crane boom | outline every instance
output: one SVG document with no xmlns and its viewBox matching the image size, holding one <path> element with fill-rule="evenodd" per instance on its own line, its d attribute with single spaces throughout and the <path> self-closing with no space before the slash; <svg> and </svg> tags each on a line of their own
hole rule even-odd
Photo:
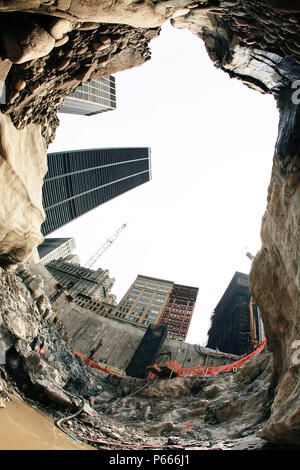
<svg viewBox="0 0 300 470">
<path fill-rule="evenodd" d="M 90 257 L 85 266 L 87 268 L 91 268 L 96 262 L 99 258 L 114 242 L 122 231 L 126 226 L 128 224 L 124 223 L 121 227 L 114 232 L 112 236 L 108 238 L 104 244 Z"/>
</svg>

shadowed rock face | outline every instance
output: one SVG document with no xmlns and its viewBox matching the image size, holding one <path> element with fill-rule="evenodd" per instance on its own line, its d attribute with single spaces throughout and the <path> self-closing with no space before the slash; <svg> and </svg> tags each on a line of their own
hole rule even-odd
<svg viewBox="0 0 300 470">
<path fill-rule="evenodd" d="M 270 393 L 274 398 L 270 417 L 263 436 L 273 442 L 299 442 L 300 426 L 298 343 L 300 339 L 300 312 L 299 308 L 300 276 L 299 228 L 300 224 L 300 166 L 299 162 L 300 114 L 299 109 L 300 89 L 300 7 L 297 0 L 205 0 L 198 2 L 179 0 L 137 2 L 121 0 L 115 2 L 88 0 L 72 0 L 24 1 L 0 0 L 0 79 L 6 82 L 7 101 L 0 107 L 6 118 L 19 132 L 19 147 L 28 146 L 28 136 L 42 135 L 46 145 L 53 140 L 58 122 L 56 115 L 66 96 L 82 82 L 141 64 L 150 58 L 148 42 L 159 33 L 159 26 L 169 18 L 175 27 L 186 28 L 204 40 L 208 53 L 216 66 L 260 92 L 273 94 L 278 104 L 280 119 L 267 205 L 261 229 L 262 246 L 253 263 L 251 274 L 251 290 L 262 312 L 268 345 L 274 359 Z M 30 251 L 40 240 L 37 227 L 42 217 L 37 195 L 22 208 L 22 224 L 19 223 L 19 204 L 24 204 L 24 185 L 21 177 L 25 171 L 28 156 L 25 152 L 19 155 L 14 171 L 20 177 L 1 181 L 1 200 L 6 191 L 16 194 L 12 203 L 4 205 L 0 213 L 0 261 L 4 267 L 24 260 Z M 32 163 L 41 202 L 41 161 L 45 161 L 45 151 L 41 142 L 40 155 Z M 10 162 L 10 150 L 4 151 L 2 145 L 0 155 L 4 162 Z M 16 213 L 14 221 L 8 228 L 7 215 Z M 29 238 L 34 225 L 35 235 Z"/>
</svg>

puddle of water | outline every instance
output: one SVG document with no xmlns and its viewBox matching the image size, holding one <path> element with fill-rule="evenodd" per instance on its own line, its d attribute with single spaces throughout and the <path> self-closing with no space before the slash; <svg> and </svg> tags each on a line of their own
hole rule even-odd
<svg viewBox="0 0 300 470">
<path fill-rule="evenodd" d="M 78 441 L 74 441 L 56 427 L 54 423 L 45 415 L 20 400 L 13 400 L 15 401 L 6 403 L 6 407 L 0 410 L 0 450 L 96 450 L 85 444 Z"/>
</svg>

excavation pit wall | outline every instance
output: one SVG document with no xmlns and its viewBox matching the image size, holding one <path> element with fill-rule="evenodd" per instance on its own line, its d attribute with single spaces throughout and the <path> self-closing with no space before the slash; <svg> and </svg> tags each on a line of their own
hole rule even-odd
<svg viewBox="0 0 300 470">
<path fill-rule="evenodd" d="M 57 316 L 46 301 L 45 288 L 47 282 L 37 275 L 37 269 L 30 270 L 27 265 L 19 265 L 17 274 L 0 270 L 0 295 L 2 308 L 0 320 L 0 337 L 6 353 L 4 365 L 0 367 L 0 411 L 11 405 L 7 402 L 13 398 L 14 394 L 45 412 L 69 435 L 98 448 L 122 449 L 167 449 L 171 443 L 179 443 L 183 448 L 228 449 L 240 446 L 244 448 L 263 448 L 267 442 L 258 435 L 266 422 L 271 404 L 268 395 L 272 357 L 267 351 L 263 351 L 238 370 L 224 373 L 211 377 L 176 378 L 168 380 L 154 379 L 140 379 L 118 375 L 109 375 L 87 367 L 81 359 L 74 356 L 66 329 L 57 320 Z M 79 310 L 81 315 L 89 312 Z"/>
<path fill-rule="evenodd" d="M 68 300 L 66 294 L 62 294 L 53 304 L 56 314 L 62 321 L 72 349 L 89 357 L 93 350 L 93 361 L 109 365 L 124 372 L 138 347 L 146 331 L 101 316 L 80 307 L 75 303 Z M 157 359 L 161 362 L 176 361 L 183 367 L 212 366 L 219 366 L 232 363 L 239 359 L 239 356 L 217 352 L 196 344 L 191 344 L 166 338 L 161 348 Z M 31 271 L 42 277 L 48 297 L 56 292 L 55 285 L 57 281 L 42 264 L 31 265 Z"/>
</svg>

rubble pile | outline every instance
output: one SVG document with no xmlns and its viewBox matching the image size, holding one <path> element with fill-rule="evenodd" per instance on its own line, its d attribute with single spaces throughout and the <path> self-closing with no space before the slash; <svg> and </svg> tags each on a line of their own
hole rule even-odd
<svg viewBox="0 0 300 470">
<path fill-rule="evenodd" d="M 265 448 L 268 442 L 259 435 L 269 418 L 272 396 L 269 392 L 270 377 L 272 369 L 272 355 L 264 350 L 235 372 L 226 372 L 210 377 L 176 378 L 168 380 L 158 379 L 142 379 L 106 374 L 87 367 L 80 358 L 74 355 L 65 335 L 64 329 L 45 295 L 44 282 L 40 276 L 32 273 L 26 264 L 21 264 L 14 273 L 0 270 L 0 299 L 1 303 L 0 338 L 6 349 L 6 360 L 0 371 L 0 405 L 5 407 L 5 403 L 16 395 L 35 404 L 49 415 L 62 431 L 99 449 L 164 449 L 169 448 L 200 449 Z"/>
</svg>

